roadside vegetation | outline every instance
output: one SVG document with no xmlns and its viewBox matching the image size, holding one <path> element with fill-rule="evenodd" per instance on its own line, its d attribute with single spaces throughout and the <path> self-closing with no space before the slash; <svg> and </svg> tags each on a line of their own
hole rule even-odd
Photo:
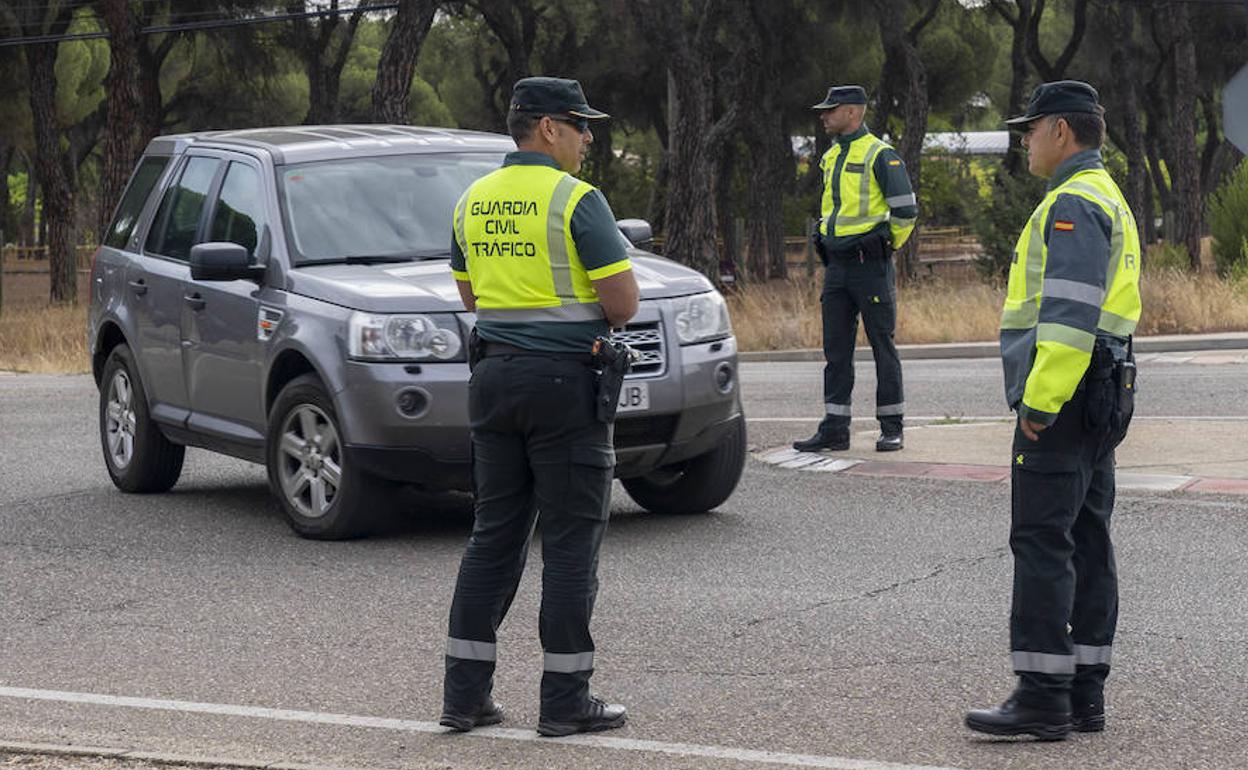
<svg viewBox="0 0 1248 770">
<path fill-rule="evenodd" d="M 1166 266 L 1162 254 L 1154 259 L 1164 264 L 1146 269 L 1142 282 L 1144 313 L 1138 330 L 1141 335 L 1205 333 L 1248 330 L 1248 276 L 1222 277 L 1207 273 L 1194 274 L 1179 267 Z M 932 280 L 899 287 L 897 337 L 898 344 L 942 343 L 996 340 L 1004 287 L 993 283 Z M 84 373 L 90 370 L 86 337 L 86 305 L 50 306 L 37 302 L 10 301 L 0 313 L 0 370 L 39 373 Z M 822 347 L 818 276 L 757 284 L 727 296 L 734 329 L 742 350 L 766 350 Z M 860 328 L 858 344 L 867 344 Z"/>
</svg>

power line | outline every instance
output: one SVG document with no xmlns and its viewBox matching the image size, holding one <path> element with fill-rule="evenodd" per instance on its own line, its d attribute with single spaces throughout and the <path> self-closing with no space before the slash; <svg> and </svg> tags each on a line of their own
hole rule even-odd
<svg viewBox="0 0 1248 770">
<path fill-rule="evenodd" d="M 282 21 L 344 15 L 360 11 L 367 13 L 398 9 L 399 3 L 393 2 L 377 4 L 362 3 L 351 8 L 342 8 L 335 10 L 309 11 L 239 19 L 219 19 L 190 22 L 179 24 L 147 27 L 138 31 L 142 35 L 199 30 L 219 29 Z M 24 45 L 34 45 L 79 40 L 102 39 L 110 37 L 107 31 L 55 35 L 39 35 L 11 38 L 0 40 L 0 48 Z"/>
</svg>

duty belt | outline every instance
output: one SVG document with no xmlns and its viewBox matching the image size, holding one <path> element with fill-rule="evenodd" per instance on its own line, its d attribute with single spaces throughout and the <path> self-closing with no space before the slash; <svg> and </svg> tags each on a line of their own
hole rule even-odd
<svg viewBox="0 0 1248 770">
<path fill-rule="evenodd" d="M 483 358 L 513 356 L 540 357 L 561 360 L 569 360 L 588 365 L 593 364 L 593 356 L 590 352 L 547 351 L 533 350 L 505 343 L 486 340 L 484 344 Z"/>
</svg>

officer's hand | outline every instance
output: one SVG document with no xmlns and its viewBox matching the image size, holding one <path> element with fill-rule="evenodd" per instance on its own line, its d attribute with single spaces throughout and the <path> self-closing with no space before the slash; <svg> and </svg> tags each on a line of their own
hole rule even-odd
<svg viewBox="0 0 1248 770">
<path fill-rule="evenodd" d="M 819 257 L 822 264 L 827 265 L 827 255 L 821 232 L 816 230 L 810 237 L 815 252 Z"/>
<path fill-rule="evenodd" d="M 1025 418 L 1019 417 L 1019 425 L 1022 432 L 1027 439 L 1034 442 L 1039 440 L 1039 433 L 1047 428 L 1046 424 L 1031 421 Z"/>
</svg>

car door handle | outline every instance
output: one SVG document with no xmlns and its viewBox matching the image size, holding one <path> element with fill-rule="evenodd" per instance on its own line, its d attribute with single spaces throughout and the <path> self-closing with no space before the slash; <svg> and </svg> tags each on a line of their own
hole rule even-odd
<svg viewBox="0 0 1248 770">
<path fill-rule="evenodd" d="M 142 295 L 146 293 L 148 289 L 147 285 L 143 279 L 138 279 L 136 280 L 132 280 L 128 282 L 129 285 L 136 295 Z"/>
<path fill-rule="evenodd" d="M 198 292 L 190 295 L 184 295 L 184 300 L 192 309 L 197 311 L 202 310 L 205 306 L 206 302 Z"/>
</svg>

